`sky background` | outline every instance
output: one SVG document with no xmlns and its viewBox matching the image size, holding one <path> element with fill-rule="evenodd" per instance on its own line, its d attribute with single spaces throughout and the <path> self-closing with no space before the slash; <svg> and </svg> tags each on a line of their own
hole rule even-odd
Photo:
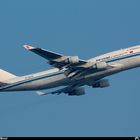
<svg viewBox="0 0 140 140">
<path fill-rule="evenodd" d="M 140 44 L 140 0 L 0 0 L 0 68 L 6 70 L 19 76 L 46 70 L 51 68 L 44 59 L 36 55 L 25 50 L 22 46 L 25 44 L 29 44 L 36 47 L 40 47 L 67 55 L 77 55 L 83 59 L 88 59 L 107 52 Z M 140 68 L 137 68 L 108 77 L 110 81 L 111 85 L 109 88 L 101 89 L 93 89 L 90 87 L 86 87 L 86 96 L 72 97 L 61 94 L 60 96 L 54 95 L 39 97 L 33 92 L 26 92 L 0 93 L 0 136 L 83 136 L 140 136 L 140 105 L 139 101 L 140 97 Z"/>
</svg>

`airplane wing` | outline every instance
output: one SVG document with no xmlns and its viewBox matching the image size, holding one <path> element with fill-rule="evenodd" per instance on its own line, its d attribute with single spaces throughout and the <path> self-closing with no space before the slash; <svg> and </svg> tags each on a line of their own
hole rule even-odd
<svg viewBox="0 0 140 140">
<path fill-rule="evenodd" d="M 48 60 L 52 60 L 55 59 L 62 57 L 63 57 L 63 55 L 56 53 L 55 53 L 51 51 L 46 50 L 41 48 L 36 48 L 28 45 L 24 45 L 24 49 L 25 47 L 26 49 L 35 53 Z"/>
<path fill-rule="evenodd" d="M 79 78 L 86 73 L 89 73 L 91 69 L 95 70 L 95 72 L 102 70 L 103 70 L 114 67 L 110 65 L 105 62 L 93 62 L 80 59 L 79 58 L 78 56 L 65 56 L 61 54 L 50 51 L 40 48 L 36 48 L 28 45 L 24 45 L 24 49 L 25 48 L 30 51 L 33 52 L 38 55 L 48 60 L 48 64 L 52 65 L 52 66 L 61 69 L 59 70 L 63 69 L 66 71 L 64 72 L 67 77 L 73 79 L 71 78 Z"/>
<path fill-rule="evenodd" d="M 55 91 L 46 93 L 39 91 L 35 92 L 37 93 L 37 95 L 41 96 L 51 94 L 55 94 L 59 95 L 59 94 L 63 93 L 67 94 L 71 96 L 74 95 L 78 96 L 83 95 L 85 94 L 85 90 L 84 87 L 81 87 L 77 85 L 76 86 L 72 85 L 73 86 L 68 86 L 61 89 L 59 89 Z"/>
<path fill-rule="evenodd" d="M 59 94 L 68 92 L 71 88 L 69 87 L 64 87 L 66 88 L 59 89 L 55 91 L 45 93 L 40 91 L 35 92 L 38 94 L 36 95 L 42 96 L 43 95 L 54 94 L 58 94 L 59 96 Z"/>
<path fill-rule="evenodd" d="M 53 66 L 57 68 L 61 69 L 63 68 L 71 65 L 72 66 L 76 66 L 81 65 L 87 63 L 87 61 L 79 59 L 77 56 L 65 56 L 61 54 L 55 53 L 51 51 L 46 50 L 41 48 L 36 48 L 28 45 L 24 45 L 24 49 L 25 48 L 30 51 L 33 52 L 38 55 L 48 60 L 48 63 Z"/>
</svg>

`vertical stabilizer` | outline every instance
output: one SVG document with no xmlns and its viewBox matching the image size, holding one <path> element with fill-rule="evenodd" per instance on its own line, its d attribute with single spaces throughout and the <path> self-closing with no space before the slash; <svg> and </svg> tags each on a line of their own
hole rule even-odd
<svg viewBox="0 0 140 140">
<path fill-rule="evenodd" d="M 0 70 L 0 83 L 1 83 L 8 80 L 15 78 L 16 76 L 12 74 L 1 69 Z"/>
</svg>

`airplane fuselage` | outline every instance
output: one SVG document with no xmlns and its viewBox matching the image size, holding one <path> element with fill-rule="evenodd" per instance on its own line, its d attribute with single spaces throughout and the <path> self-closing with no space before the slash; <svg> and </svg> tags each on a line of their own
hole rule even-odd
<svg viewBox="0 0 140 140">
<path fill-rule="evenodd" d="M 66 86 L 79 83 L 81 85 L 79 86 L 87 85 L 91 85 L 93 84 L 95 80 L 101 79 L 107 76 L 126 70 L 138 67 L 140 67 L 140 46 L 135 46 L 129 48 L 123 49 L 109 53 L 102 55 L 96 57 L 88 60 L 90 62 L 101 62 L 103 61 L 110 65 L 114 66 L 114 67 L 100 71 L 100 70 L 95 72 L 94 70 L 89 70 L 89 72 L 84 74 L 84 75 L 76 79 L 71 79 L 67 77 L 64 73 L 64 70 L 60 70 L 57 68 L 41 72 L 33 74 L 20 77 L 17 77 L 10 80 L 8 85 L 1 87 L 0 86 L 0 91 L 16 91 L 35 90 L 40 90 L 53 88 L 61 86 Z"/>
</svg>

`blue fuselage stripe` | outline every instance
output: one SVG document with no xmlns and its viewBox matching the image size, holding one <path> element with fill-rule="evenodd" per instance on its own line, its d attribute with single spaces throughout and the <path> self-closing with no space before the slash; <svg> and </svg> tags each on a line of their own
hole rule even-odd
<svg viewBox="0 0 140 140">
<path fill-rule="evenodd" d="M 106 62 L 109 62 L 107 63 L 117 61 L 129 58 L 133 57 L 138 56 L 140 55 L 140 53 L 137 53 L 133 54 L 129 54 L 124 56 L 118 57 L 111 59 L 106 60 Z"/>
<path fill-rule="evenodd" d="M 56 76 L 64 73 L 62 72 L 61 72 L 54 74 L 50 75 L 46 74 L 48 75 L 44 75 L 39 77 L 32 78 L 34 79 L 24 80 L 20 81 L 13 84 L 7 85 L 6 87 L 0 88 L 0 90 L 4 90 L 10 88 L 18 86 L 23 84 L 28 83 L 35 81 L 40 80 L 54 76 Z"/>
</svg>

